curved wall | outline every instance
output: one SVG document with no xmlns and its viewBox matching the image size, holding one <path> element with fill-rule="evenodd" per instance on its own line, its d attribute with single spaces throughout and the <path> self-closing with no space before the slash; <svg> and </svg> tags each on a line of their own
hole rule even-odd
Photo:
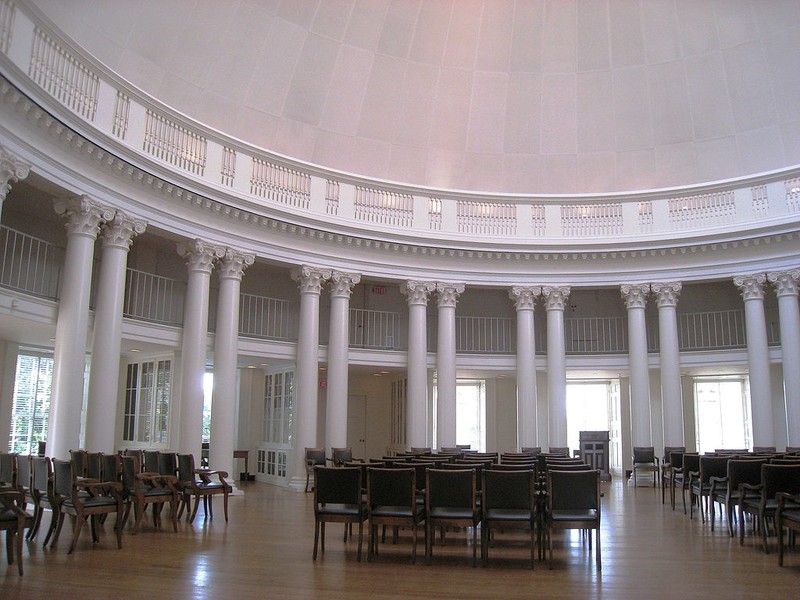
<svg viewBox="0 0 800 600">
<path fill-rule="evenodd" d="M 98 2 L 90 0 L 33 0 L 50 19 L 107 66 L 153 96 L 193 118 L 261 147 L 329 168 L 377 178 L 445 188 L 526 193 L 582 193 L 660 188 L 726 179 L 800 164 L 800 79 L 792 76 L 800 62 L 800 3 L 779 1 L 699 2 L 692 0 L 599 0 L 591 2 L 568 0 L 457 0 L 426 2 L 407 0 L 286 0 L 282 2 Z"/>
</svg>

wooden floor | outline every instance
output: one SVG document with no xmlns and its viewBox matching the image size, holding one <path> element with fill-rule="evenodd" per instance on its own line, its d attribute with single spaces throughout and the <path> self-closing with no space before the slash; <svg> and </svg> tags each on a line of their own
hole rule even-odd
<svg viewBox="0 0 800 600">
<path fill-rule="evenodd" d="M 41 539 L 27 544 L 24 553 L 25 576 L 17 577 L 16 568 L 0 564 L 0 599 L 130 598 L 243 600 L 251 598 L 323 599 L 422 598 L 488 599 L 543 598 L 625 599 L 658 598 L 800 598 L 800 550 L 787 555 L 787 567 L 778 568 L 774 536 L 771 554 L 765 555 L 748 536 L 743 547 L 728 536 L 724 524 L 711 532 L 710 527 L 660 503 L 660 492 L 652 488 L 629 488 L 618 478 L 604 486 L 602 544 L 603 570 L 598 574 L 593 557 L 575 532 L 556 538 L 554 570 L 548 570 L 545 562 L 538 562 L 530 572 L 521 538 L 509 537 L 492 548 L 489 568 L 472 567 L 464 533 L 449 533 L 446 546 L 435 548 L 433 564 L 425 566 L 422 537 L 418 564 L 410 564 L 410 540 L 407 534 L 397 545 L 382 544 L 380 556 L 371 562 L 356 562 L 356 539 L 343 543 L 341 525 L 329 525 L 325 555 L 312 562 L 313 528 L 312 495 L 296 493 L 258 483 L 247 484 L 244 495 L 230 498 L 230 522 L 226 525 L 219 500 L 214 521 L 203 520 L 202 508 L 193 526 L 181 521 L 177 535 L 169 529 L 154 531 L 149 520 L 136 537 L 126 530 L 121 551 L 116 549 L 113 538 L 113 520 L 107 521 L 99 544 L 92 545 L 89 530 L 84 531 L 75 553 L 66 555 L 71 533 L 67 525 L 56 549 L 41 549 Z"/>
</svg>

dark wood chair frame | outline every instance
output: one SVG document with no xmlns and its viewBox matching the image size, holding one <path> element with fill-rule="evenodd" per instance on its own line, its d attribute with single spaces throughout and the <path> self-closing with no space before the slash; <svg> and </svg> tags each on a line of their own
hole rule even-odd
<svg viewBox="0 0 800 600">
<path fill-rule="evenodd" d="M 313 554 L 313 560 L 317 560 L 318 548 L 325 553 L 325 525 L 329 522 L 344 523 L 344 540 L 346 541 L 348 533 L 348 526 L 354 523 L 358 523 L 358 540 L 357 561 L 361 561 L 364 521 L 369 517 L 362 490 L 362 470 L 357 467 L 338 467 L 316 466 L 314 470 L 314 505 L 315 527 Z"/>
</svg>

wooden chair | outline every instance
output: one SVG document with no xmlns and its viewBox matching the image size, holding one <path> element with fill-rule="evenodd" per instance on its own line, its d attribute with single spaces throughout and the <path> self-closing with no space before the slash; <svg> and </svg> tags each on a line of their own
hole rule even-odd
<svg viewBox="0 0 800 600">
<path fill-rule="evenodd" d="M 177 454 L 173 452 L 159 452 L 157 472 L 162 475 L 168 475 L 177 477 L 178 473 L 178 463 Z"/>
<path fill-rule="evenodd" d="M 368 560 L 374 555 L 378 555 L 378 526 L 410 527 L 412 534 L 412 562 L 416 563 L 418 526 L 424 519 L 425 514 L 424 507 L 417 502 L 417 474 L 414 468 L 381 468 L 369 467 L 367 471 L 367 505 L 369 525 Z"/>
<path fill-rule="evenodd" d="M 43 544 L 45 548 L 55 532 L 59 519 L 59 499 L 55 497 L 53 487 L 53 474 L 51 461 L 50 457 L 31 456 L 32 477 L 31 492 L 34 510 L 34 522 L 28 533 L 27 539 L 32 540 L 37 534 L 46 509 L 51 510 L 50 524 Z"/>
<path fill-rule="evenodd" d="M 536 537 L 536 475 L 534 470 L 501 470 L 490 469 L 482 471 L 482 528 L 481 554 L 483 566 L 487 565 L 492 530 L 525 529 L 530 530 L 530 569 L 534 568 Z"/>
<path fill-rule="evenodd" d="M 159 473 L 159 459 L 160 451 L 143 451 L 143 462 L 139 464 L 141 464 L 141 469 L 143 472 L 154 473 Z"/>
<path fill-rule="evenodd" d="M 143 520 L 144 510 L 147 505 L 152 505 L 153 524 L 155 528 L 160 528 L 161 524 L 160 516 L 165 502 L 169 502 L 173 530 L 177 533 L 177 517 L 179 497 L 176 486 L 177 477 L 173 475 L 162 475 L 157 472 L 142 472 L 135 456 L 121 456 L 123 490 L 129 503 L 125 513 L 125 521 L 132 507 L 134 511 L 135 519 L 132 534 L 137 534 Z"/>
<path fill-rule="evenodd" d="M 99 452 L 87 452 L 85 458 L 85 475 L 88 479 L 101 480 L 102 476 L 102 461 L 103 453 Z"/>
<path fill-rule="evenodd" d="M 775 517 L 778 505 L 777 494 L 781 492 L 791 495 L 800 494 L 800 465 L 778 465 L 768 463 L 761 465 L 761 483 L 757 485 L 740 484 L 739 518 L 740 522 L 739 535 L 740 546 L 744 544 L 745 524 L 745 515 L 752 515 L 754 526 L 760 528 L 762 545 L 765 553 L 769 552 L 767 541 L 767 520 Z"/>
<path fill-rule="evenodd" d="M 361 469 L 353 467 L 337 467 L 315 466 L 314 471 L 314 501 L 315 531 L 313 553 L 313 560 L 316 560 L 320 543 L 323 555 L 325 551 L 325 523 L 330 522 L 345 523 L 345 541 L 347 537 L 348 525 L 357 523 L 359 528 L 358 535 L 358 542 L 357 561 L 361 560 L 364 521 L 368 518 L 368 512 L 364 503 L 362 491 Z"/>
<path fill-rule="evenodd" d="M 670 484 L 672 475 L 671 470 L 671 457 L 672 453 L 684 453 L 686 449 L 685 446 L 665 446 L 663 457 L 661 463 L 660 483 L 661 487 L 661 498 L 662 504 L 664 504 L 666 491 Z"/>
<path fill-rule="evenodd" d="M 227 472 L 221 470 L 195 469 L 194 454 L 178 454 L 178 487 L 182 500 L 180 511 L 186 508 L 187 512 L 187 521 L 191 523 L 195 518 L 201 497 L 203 499 L 205 518 L 213 518 L 213 497 L 222 494 L 225 520 L 228 521 L 228 496 L 233 488 L 226 482 Z M 194 497 L 194 506 L 190 513 L 188 508 L 191 497 Z M 216 475 L 216 480 L 212 478 Z"/>
<path fill-rule="evenodd" d="M 332 454 L 330 460 L 331 464 L 334 466 L 344 466 L 345 463 L 353 461 L 352 448 L 332 448 L 331 450 Z"/>
<path fill-rule="evenodd" d="M 481 517 L 477 502 L 476 469 L 435 469 L 429 468 L 426 472 L 425 501 L 426 539 L 426 563 L 430 563 L 433 553 L 434 527 L 455 527 L 472 528 L 472 563 L 476 567 L 477 555 L 477 528 Z"/>
<path fill-rule="evenodd" d="M 684 514 L 687 514 L 686 495 L 690 480 L 690 474 L 699 471 L 699 462 L 700 456 L 696 453 L 683 453 L 682 462 L 680 467 L 673 466 L 673 476 L 671 484 L 671 504 L 673 511 L 675 506 L 675 495 L 678 488 L 680 488 L 681 492 L 684 510 Z"/>
<path fill-rule="evenodd" d="M 305 450 L 306 475 L 307 475 L 306 479 L 305 492 L 309 492 L 309 484 L 313 477 L 315 466 L 326 466 L 326 454 L 324 448 L 312 448 L 306 447 Z"/>
<path fill-rule="evenodd" d="M 658 487 L 658 477 L 660 470 L 659 458 L 655 456 L 655 449 L 652 447 L 633 447 L 633 471 L 632 475 L 634 479 L 634 487 L 638 486 L 637 474 L 639 471 L 646 472 L 653 472 L 653 477 L 654 487 Z"/>
<path fill-rule="evenodd" d="M 740 488 L 741 484 L 757 485 L 760 481 L 761 475 L 761 465 L 766 463 L 767 459 L 761 458 L 759 459 L 730 459 L 727 464 L 727 472 L 725 477 L 710 477 L 711 488 L 709 492 L 711 529 L 714 530 L 715 516 L 715 505 L 720 504 L 723 509 L 727 519 L 729 535 L 734 538 L 735 533 L 734 529 L 735 511 L 740 499 Z"/>
<path fill-rule="evenodd" d="M 84 524 L 89 519 L 91 528 L 93 542 L 98 543 L 97 522 L 100 516 L 116 513 L 115 529 L 118 549 L 122 547 L 122 531 L 124 523 L 125 509 L 121 483 L 83 480 L 78 477 L 71 461 L 52 459 L 54 479 L 54 494 L 61 498 L 58 503 L 59 518 L 52 545 L 56 545 L 66 515 L 73 517 L 73 536 L 68 553 L 73 553 Z M 86 491 L 86 496 L 79 493 Z"/>
<path fill-rule="evenodd" d="M 569 457 L 570 453 L 569 447 L 549 447 L 547 454 L 564 456 Z"/>
<path fill-rule="evenodd" d="M 601 521 L 600 488 L 600 472 L 596 470 L 570 471 L 549 470 L 547 474 L 547 509 L 544 517 L 546 538 L 549 551 L 549 568 L 552 569 L 553 561 L 553 532 L 557 530 L 574 529 L 586 530 L 588 534 L 589 547 L 591 550 L 591 529 L 596 531 L 596 547 L 595 551 L 597 572 L 601 570 L 601 551 L 600 528 Z"/>
<path fill-rule="evenodd" d="M 9 485 L 5 488 L 0 489 L 0 531 L 6 530 L 6 542 L 7 560 L 9 565 L 13 564 L 16 556 L 18 575 L 23 576 L 22 551 L 22 544 L 25 533 L 25 528 L 33 525 L 33 516 L 25 511 L 25 497 L 23 493 Z"/>
<path fill-rule="evenodd" d="M 784 566 L 784 528 L 790 532 L 790 539 L 793 540 L 796 532 L 800 531 L 800 494 L 791 494 L 780 492 L 777 495 L 778 505 L 776 511 L 776 528 L 778 536 L 778 558 L 779 566 Z"/>
<path fill-rule="evenodd" d="M 709 478 L 725 478 L 727 475 L 727 467 L 730 457 L 726 456 L 701 456 L 699 460 L 699 470 L 695 473 L 690 473 L 689 491 L 690 493 L 690 519 L 693 518 L 694 499 L 696 499 L 701 513 L 701 521 L 705 523 L 705 517 L 707 510 L 709 510 L 711 488 L 712 484 Z"/>
<path fill-rule="evenodd" d="M 17 489 L 17 472 L 16 461 L 17 453 L 12 453 L 0 452 L 0 489 L 4 488 Z"/>
</svg>

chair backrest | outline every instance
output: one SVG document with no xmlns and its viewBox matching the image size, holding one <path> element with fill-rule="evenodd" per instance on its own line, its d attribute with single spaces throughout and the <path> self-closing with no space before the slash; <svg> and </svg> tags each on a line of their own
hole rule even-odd
<svg viewBox="0 0 800 600">
<path fill-rule="evenodd" d="M 700 455 L 698 454 L 684 453 L 683 458 L 683 471 L 686 476 L 688 481 L 688 472 L 695 472 L 699 471 L 700 461 Z"/>
<path fill-rule="evenodd" d="M 700 479 L 703 484 L 708 483 L 710 477 L 727 477 L 727 467 L 730 457 L 724 456 L 700 456 L 699 467 Z"/>
<path fill-rule="evenodd" d="M 137 456 L 139 460 L 139 465 L 143 464 L 144 453 L 143 450 L 134 448 L 129 448 L 124 450 L 123 455 L 130 456 Z"/>
<path fill-rule="evenodd" d="M 143 471 L 151 473 L 159 473 L 159 459 L 160 451 L 143 451 Z"/>
<path fill-rule="evenodd" d="M 433 451 L 431 447 L 411 447 L 410 449 L 410 453 L 419 455 L 420 454 L 429 454 Z"/>
<path fill-rule="evenodd" d="M 775 453 L 776 451 L 776 447 L 774 446 L 754 446 L 753 448 L 753 452 L 756 453 L 762 453 L 766 454 Z"/>
<path fill-rule="evenodd" d="M 306 463 L 312 466 L 320 465 L 324 466 L 326 463 L 326 453 L 324 448 L 315 448 L 305 447 L 305 455 Z"/>
<path fill-rule="evenodd" d="M 31 456 L 32 474 L 32 488 L 38 493 L 46 496 L 50 488 L 52 476 L 52 467 L 51 460 L 49 457 Z"/>
<path fill-rule="evenodd" d="M 31 459 L 31 455 L 17 455 L 16 465 L 17 471 L 17 488 L 23 492 L 29 492 L 32 482 Z"/>
<path fill-rule="evenodd" d="M 521 452 L 524 453 L 529 453 L 533 455 L 536 455 L 541 453 L 543 449 L 539 446 L 540 447 L 523 447 L 525 446 L 521 447 Z"/>
<path fill-rule="evenodd" d="M 317 466 L 314 468 L 315 486 L 314 490 L 315 496 L 315 510 L 321 504 L 345 504 L 360 505 L 362 501 L 362 492 L 361 469 L 353 467 L 333 467 Z"/>
<path fill-rule="evenodd" d="M 192 482 L 196 479 L 194 474 L 195 466 L 195 462 L 193 454 L 178 454 L 178 479 L 182 482 Z"/>
<path fill-rule="evenodd" d="M 175 476 L 178 471 L 178 465 L 177 454 L 173 452 L 159 452 L 158 463 L 158 473 L 161 475 L 166 475 Z"/>
<path fill-rule="evenodd" d="M 535 491 L 534 486 L 536 479 L 535 472 L 531 470 L 512 470 L 508 471 L 502 470 L 487 469 L 482 471 L 482 506 L 484 510 L 491 509 L 525 509 L 533 512 L 535 504 Z"/>
<path fill-rule="evenodd" d="M 103 454 L 99 452 L 87 452 L 86 457 L 86 477 L 95 480 L 101 480 L 102 474 L 102 458 Z"/>
<path fill-rule="evenodd" d="M 126 455 L 121 457 L 121 474 L 123 487 L 127 490 L 134 491 L 137 485 L 136 475 L 142 472 L 141 471 L 138 461 L 138 457 L 134 455 Z"/>
<path fill-rule="evenodd" d="M 671 457 L 671 453 L 676 452 L 682 453 L 686 451 L 686 446 L 664 446 L 663 460 L 665 463 L 670 461 Z"/>
<path fill-rule="evenodd" d="M 762 494 L 768 499 L 774 499 L 778 492 L 783 492 L 794 495 L 800 493 L 800 465 L 789 465 L 765 463 L 761 466 L 762 470 L 761 475 L 763 487 Z"/>
<path fill-rule="evenodd" d="M 334 466 L 341 466 L 348 462 L 352 461 L 353 457 L 352 452 L 352 448 L 332 448 L 332 461 Z"/>
<path fill-rule="evenodd" d="M 737 491 L 740 484 L 750 484 L 755 485 L 759 483 L 761 478 L 761 465 L 766 463 L 767 459 L 730 459 L 727 464 L 728 489 L 731 491 Z"/>
<path fill-rule="evenodd" d="M 547 476 L 548 505 L 551 510 L 589 510 L 594 509 L 600 511 L 600 475 L 598 470 L 564 471 L 550 470 Z"/>
<path fill-rule="evenodd" d="M 82 449 L 69 449 L 70 459 L 73 465 L 74 474 L 78 477 L 86 477 L 87 461 L 87 451 Z"/>
<path fill-rule="evenodd" d="M 549 447 L 548 452 L 549 454 L 558 455 L 569 456 L 570 452 L 569 447 Z"/>
<path fill-rule="evenodd" d="M 63 460 L 52 458 L 53 479 L 54 483 L 53 485 L 55 495 L 67 498 L 71 497 L 72 493 L 74 478 L 74 465 L 72 461 Z"/>
<path fill-rule="evenodd" d="M 669 455 L 669 461 L 670 465 L 674 468 L 683 468 L 683 459 L 685 452 L 683 451 L 672 451 Z"/>
<path fill-rule="evenodd" d="M 370 467 L 367 471 L 367 481 L 368 499 L 370 507 L 381 506 L 413 507 L 416 503 L 416 470 L 411 468 L 401 469 L 391 469 Z"/>
<path fill-rule="evenodd" d="M 115 453 L 113 454 L 102 454 L 102 482 L 119 482 L 121 478 L 120 455 Z"/>
<path fill-rule="evenodd" d="M 16 487 L 16 453 L 0 453 L 0 485 L 4 485 Z"/>
<path fill-rule="evenodd" d="M 655 448 L 651 446 L 652 447 L 633 447 L 633 464 L 650 464 L 655 463 Z"/>
<path fill-rule="evenodd" d="M 477 489 L 477 478 L 475 469 L 427 469 L 426 474 L 426 507 L 470 508 L 474 509 L 476 505 Z"/>
</svg>

